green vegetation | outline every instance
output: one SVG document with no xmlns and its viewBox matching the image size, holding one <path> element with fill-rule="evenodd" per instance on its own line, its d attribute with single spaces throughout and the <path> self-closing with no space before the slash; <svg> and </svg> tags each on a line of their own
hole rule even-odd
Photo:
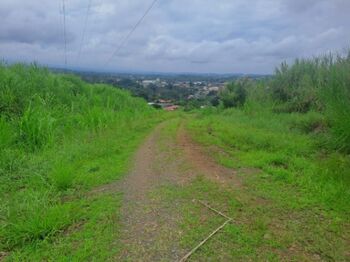
<svg viewBox="0 0 350 262">
<path fill-rule="evenodd" d="M 205 144 L 214 144 L 225 150 L 229 157 L 220 157 L 220 162 L 231 167 L 248 167 L 259 168 L 269 177 L 274 180 L 297 185 L 305 191 L 305 201 L 325 205 L 335 210 L 348 211 L 350 178 L 350 139 L 350 53 L 346 56 L 335 56 L 331 54 L 320 58 L 296 60 L 293 65 L 282 64 L 271 79 L 255 82 L 251 80 L 241 80 L 228 86 L 221 94 L 230 93 L 227 97 L 222 97 L 222 102 L 225 107 L 241 107 L 237 109 L 209 109 L 199 115 L 198 119 L 189 124 L 197 140 Z M 245 96 L 241 94 L 246 94 L 246 99 L 237 99 Z"/>
<path fill-rule="evenodd" d="M 244 186 L 244 188 L 219 192 L 210 181 L 196 181 L 191 187 L 197 188 L 198 196 L 220 207 L 240 222 L 227 228 L 225 233 L 218 237 L 228 250 L 236 250 L 235 254 L 221 253 L 231 259 L 278 260 L 286 257 L 295 261 L 323 259 L 333 261 L 347 261 L 346 249 L 349 244 L 350 189 L 350 55 L 345 57 L 329 55 L 321 58 L 298 60 L 292 65 L 282 64 L 271 79 L 256 81 L 246 79 L 229 85 L 221 94 L 221 107 L 204 109 L 186 124 L 194 140 L 205 146 L 220 164 L 237 170 Z M 193 222 L 188 234 L 194 236 L 201 225 L 198 213 L 194 212 L 190 217 Z M 190 190 L 192 196 L 196 194 L 194 189 L 172 189 L 173 194 L 178 198 Z M 219 247 L 212 243 L 202 250 L 206 256 Z M 231 194 L 225 201 L 221 199 L 226 193 Z M 242 204 L 237 210 L 237 201 Z M 256 203 L 249 201 L 256 198 Z"/>
<path fill-rule="evenodd" d="M 10 66 L 0 65 L 0 247 L 0 251 L 8 253 L 7 260 L 12 261 L 25 261 L 56 260 L 82 261 L 89 259 L 102 261 L 116 253 L 118 246 L 116 242 L 118 210 L 121 196 L 117 194 L 104 194 L 94 193 L 94 188 L 119 179 L 127 170 L 131 156 L 143 138 L 154 125 L 161 120 L 161 114 L 152 109 L 141 99 L 131 97 L 127 92 L 104 85 L 88 85 L 75 76 L 51 74 L 48 70 L 35 66 L 16 65 Z"/>
<path fill-rule="evenodd" d="M 322 142 L 327 142 L 327 146 L 349 153 L 350 148 L 350 52 L 345 56 L 331 54 L 310 59 L 298 59 L 291 65 L 284 63 L 277 69 L 275 75 L 269 79 L 260 81 L 244 80 L 240 80 L 227 86 L 227 87 L 222 93 L 222 102 L 225 107 L 236 107 L 244 104 L 246 111 L 254 112 L 267 111 L 277 113 L 306 113 L 310 112 L 314 117 L 315 113 L 322 115 L 322 121 L 317 123 L 312 121 L 310 124 L 314 130 L 319 129 L 325 129 L 329 128 L 328 140 Z M 247 94 L 246 99 L 241 99 L 245 97 L 241 94 Z M 241 97 L 238 104 L 237 101 L 238 97 Z"/>
<path fill-rule="evenodd" d="M 262 171 L 261 176 L 276 183 L 275 187 L 271 186 L 270 193 L 276 191 L 277 196 L 283 197 L 278 192 L 284 184 L 297 186 L 296 188 L 303 192 L 303 197 L 297 200 L 301 203 L 318 205 L 341 212 L 349 211 L 348 204 L 350 200 L 349 188 L 350 184 L 350 157 L 335 151 L 325 151 L 319 141 L 323 134 L 304 132 L 309 129 L 309 124 L 314 121 L 318 122 L 322 121 L 322 116 L 311 112 L 305 115 L 295 114 L 277 114 L 262 112 L 253 114 L 235 109 L 231 109 L 218 113 L 213 112 L 201 115 L 196 120 L 189 122 L 189 127 L 193 133 L 193 137 L 199 142 L 208 145 L 215 145 L 223 150 L 226 154 L 217 156 L 219 162 L 226 166 L 234 168 L 256 168 Z M 295 201 L 291 201 L 288 205 L 293 205 Z"/>
<path fill-rule="evenodd" d="M 219 183 L 207 176 L 200 176 L 187 183 L 166 185 L 152 193 L 163 206 L 175 208 L 179 214 L 180 248 L 189 251 L 226 220 L 194 200 L 201 200 L 218 210 L 233 218 L 232 222 L 207 242 L 191 257 L 190 261 L 220 260 L 225 261 L 311 261 L 317 260 L 334 261 L 346 261 L 348 256 L 347 251 L 350 237 L 349 212 L 349 185 L 345 177 L 349 175 L 349 159 L 339 153 L 333 152 L 326 155 L 314 144 L 317 134 L 305 134 L 303 129 L 296 128 L 297 124 L 320 116 L 294 114 L 286 115 L 267 113 L 252 115 L 240 110 L 232 109 L 221 111 L 209 110 L 190 117 L 185 120 L 193 138 L 203 145 L 205 150 L 220 163 L 235 170 L 241 184 Z M 166 147 L 171 153 L 173 158 L 166 158 L 170 167 L 173 160 L 181 166 L 176 167 L 192 174 L 196 172 L 189 162 L 181 162 L 178 157 L 184 154 L 180 149 Z M 183 122 L 183 118 L 178 121 L 169 123 L 163 131 L 163 136 L 176 141 L 178 130 Z"/>
<path fill-rule="evenodd" d="M 247 84 L 248 80 L 246 79 L 241 79 L 234 82 L 230 83 L 220 92 L 219 97 L 222 102 L 224 107 L 226 108 L 235 107 L 239 107 L 243 106 L 246 100 L 247 94 Z"/>
</svg>

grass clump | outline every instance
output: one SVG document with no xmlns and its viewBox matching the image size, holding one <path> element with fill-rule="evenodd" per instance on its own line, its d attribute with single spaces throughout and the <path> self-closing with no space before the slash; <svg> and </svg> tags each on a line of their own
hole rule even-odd
<svg viewBox="0 0 350 262">
<path fill-rule="evenodd" d="M 51 175 L 52 182 L 53 184 L 58 190 L 63 191 L 68 189 L 72 187 L 73 186 L 74 176 L 74 171 L 72 167 L 69 163 L 58 163 L 54 168 Z"/>
<path fill-rule="evenodd" d="M 55 196 L 46 191 L 42 192 L 28 191 L 24 193 L 19 194 L 8 203 L 7 214 L 7 220 L 12 222 L 5 224 L 2 234 L 2 238 L 4 241 L 3 248 L 10 250 L 16 247 L 21 247 L 29 243 L 40 241 L 53 236 L 69 225 L 73 223 L 75 219 L 79 217 L 79 211 L 76 204 L 69 203 L 65 204 L 55 204 Z"/>
<path fill-rule="evenodd" d="M 54 137 L 54 127 L 55 119 L 43 108 L 37 107 L 33 109 L 30 104 L 23 114 L 19 121 L 19 140 L 22 142 L 32 150 L 39 149 L 46 145 L 50 145 L 53 141 Z"/>
</svg>

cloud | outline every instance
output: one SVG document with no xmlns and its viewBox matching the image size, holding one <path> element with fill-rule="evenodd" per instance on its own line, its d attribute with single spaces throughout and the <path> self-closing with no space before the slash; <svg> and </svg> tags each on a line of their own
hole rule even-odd
<svg viewBox="0 0 350 262">
<path fill-rule="evenodd" d="M 77 54 L 81 42 L 88 1 L 84 0 L 66 0 L 67 52 L 69 66 L 100 70 L 112 70 L 192 72 L 242 73 L 269 73 L 283 60 L 289 61 L 297 57 L 306 57 L 330 51 L 340 51 L 349 45 L 350 33 L 348 29 L 350 25 L 350 0 L 257 0 L 253 1 L 239 0 L 191 0 L 159 0 L 153 9 L 117 55 L 106 66 L 106 63 L 122 40 L 148 7 L 152 1 L 130 0 L 126 1 L 104 0 L 93 0 L 85 38 L 83 45 L 81 59 L 77 62 Z M 62 13 L 61 1 L 19 0 L 1 0 L 0 5 L 0 14 L 2 18 L 2 24 L 0 28 L 0 56 L 11 61 L 37 61 L 44 64 L 62 65 L 64 58 L 64 47 Z"/>
</svg>

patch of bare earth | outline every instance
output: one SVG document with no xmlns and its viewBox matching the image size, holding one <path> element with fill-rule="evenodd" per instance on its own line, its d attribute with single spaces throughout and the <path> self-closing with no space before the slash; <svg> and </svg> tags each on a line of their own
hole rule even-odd
<svg viewBox="0 0 350 262">
<path fill-rule="evenodd" d="M 193 141 L 189 135 L 185 130 L 182 125 L 179 129 L 177 136 L 178 145 L 180 146 L 182 150 L 185 154 L 186 159 L 190 162 L 196 171 L 199 172 L 206 177 L 219 183 L 225 186 L 232 185 L 238 188 L 242 187 L 241 181 L 237 175 L 237 171 L 233 169 L 227 168 L 220 165 L 214 160 L 204 148 Z"/>
<path fill-rule="evenodd" d="M 0 250 L 0 261 L 4 261 L 7 255 L 7 253 L 5 252 L 1 252 Z"/>
</svg>

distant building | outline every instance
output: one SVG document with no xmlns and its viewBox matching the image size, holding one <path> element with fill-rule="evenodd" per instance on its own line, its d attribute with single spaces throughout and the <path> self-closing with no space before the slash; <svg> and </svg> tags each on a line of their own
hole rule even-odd
<svg viewBox="0 0 350 262">
<path fill-rule="evenodd" d="M 171 104 L 172 102 L 172 100 L 159 99 L 155 102 L 157 103 L 162 104 Z"/>
<path fill-rule="evenodd" d="M 179 109 L 179 106 L 175 105 L 171 105 L 164 107 L 164 110 L 169 111 L 174 111 Z"/>
<path fill-rule="evenodd" d="M 167 111 L 174 111 L 178 109 L 180 107 L 178 106 L 173 104 L 172 100 L 160 99 L 159 99 L 154 102 L 151 102 L 147 104 L 151 106 L 152 106 L 158 109 L 162 108 L 163 109 Z"/>
<path fill-rule="evenodd" d="M 143 86 L 145 87 L 151 84 L 155 84 L 156 82 L 156 80 L 143 80 L 142 83 Z"/>
<path fill-rule="evenodd" d="M 208 90 L 211 91 L 216 91 L 216 92 L 220 90 L 220 87 L 216 86 L 212 86 L 211 88 L 210 86 Z"/>
</svg>

